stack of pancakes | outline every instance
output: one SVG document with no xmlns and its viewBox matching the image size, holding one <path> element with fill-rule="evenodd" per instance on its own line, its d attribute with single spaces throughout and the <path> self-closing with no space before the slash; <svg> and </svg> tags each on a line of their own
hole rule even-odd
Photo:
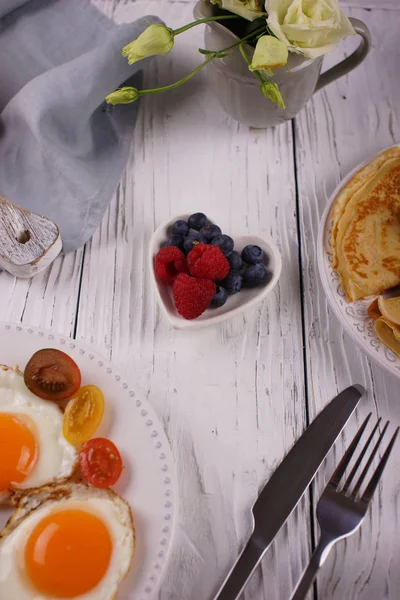
<svg viewBox="0 0 400 600">
<path fill-rule="evenodd" d="M 333 209 L 333 228 L 332 233 L 333 269 L 339 274 L 346 297 L 351 302 L 380 294 L 400 284 L 400 147 L 393 147 L 381 153 L 354 175 L 337 196 Z M 387 331 L 385 323 L 377 319 L 374 326 L 377 334 L 387 346 L 388 335 L 394 336 L 393 330 Z M 395 351 L 400 357 L 400 339 L 399 346 Z"/>
</svg>

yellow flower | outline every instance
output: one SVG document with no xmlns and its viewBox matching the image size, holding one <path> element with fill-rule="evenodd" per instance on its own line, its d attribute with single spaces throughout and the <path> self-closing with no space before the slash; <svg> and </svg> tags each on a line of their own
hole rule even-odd
<svg viewBox="0 0 400 600">
<path fill-rule="evenodd" d="M 288 48 L 285 43 L 270 35 L 265 35 L 258 40 L 252 60 L 252 61 L 249 67 L 250 71 L 276 69 L 282 67 L 287 63 L 288 55 Z"/>
<path fill-rule="evenodd" d="M 135 101 L 139 98 L 139 93 L 137 89 L 132 87 L 123 87 L 107 95 L 105 99 L 107 103 L 114 105 L 121 104 L 127 104 L 131 103 Z"/>
<path fill-rule="evenodd" d="M 281 94 L 278 86 L 276 83 L 269 81 L 264 81 L 261 85 L 261 93 L 268 98 L 273 102 L 283 109 L 286 108 Z"/>
<path fill-rule="evenodd" d="M 165 54 L 169 53 L 173 47 L 174 43 L 174 34 L 171 29 L 162 24 L 152 24 L 146 28 L 138 38 L 125 46 L 122 51 L 122 55 L 127 57 L 130 65 L 138 61 L 151 56 Z"/>
<path fill-rule="evenodd" d="M 217 4 L 221 9 L 227 10 L 244 18 L 248 20 L 252 21 L 259 17 L 263 14 L 263 4 L 261 0 L 211 0 L 211 4 Z"/>
</svg>

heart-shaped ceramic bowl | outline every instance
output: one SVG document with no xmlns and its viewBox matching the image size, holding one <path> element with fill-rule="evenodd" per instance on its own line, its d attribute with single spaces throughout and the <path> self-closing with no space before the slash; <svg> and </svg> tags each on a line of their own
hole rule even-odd
<svg viewBox="0 0 400 600">
<path fill-rule="evenodd" d="M 235 250 L 241 252 L 244 247 L 249 244 L 256 244 L 264 250 L 267 266 L 272 276 L 265 285 L 250 289 L 243 289 L 240 293 L 230 296 L 224 306 L 214 309 L 208 309 L 199 317 L 193 320 L 187 320 L 180 316 L 175 307 L 173 299 L 172 287 L 157 280 L 154 270 L 154 259 L 157 253 L 171 234 L 172 225 L 179 219 L 187 221 L 190 215 L 179 215 L 161 224 L 152 235 L 149 251 L 149 269 L 159 303 L 174 328 L 179 329 L 198 329 L 219 323 L 231 317 L 236 316 L 255 306 L 268 296 L 275 287 L 280 277 L 282 266 L 281 256 L 278 249 L 271 238 L 252 235 L 237 236 L 231 235 L 235 242 Z"/>
</svg>

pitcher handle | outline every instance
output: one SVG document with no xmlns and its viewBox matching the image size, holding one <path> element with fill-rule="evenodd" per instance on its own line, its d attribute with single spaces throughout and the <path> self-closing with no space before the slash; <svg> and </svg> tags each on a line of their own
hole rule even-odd
<svg viewBox="0 0 400 600">
<path fill-rule="evenodd" d="M 316 85 L 315 92 L 319 90 L 328 84 L 348 73 L 355 68 L 366 58 L 371 46 L 371 36 L 368 27 L 360 20 L 353 18 L 349 18 L 357 34 L 362 38 L 358 47 L 350 56 L 320 75 Z"/>
</svg>

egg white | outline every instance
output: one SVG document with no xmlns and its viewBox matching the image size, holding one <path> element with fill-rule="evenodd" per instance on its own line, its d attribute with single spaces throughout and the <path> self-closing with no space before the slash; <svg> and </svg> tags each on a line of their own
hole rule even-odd
<svg viewBox="0 0 400 600">
<path fill-rule="evenodd" d="M 0 600 L 55 600 L 50 596 L 41 594 L 34 588 L 27 575 L 24 565 L 25 546 L 30 535 L 40 520 L 52 513 L 67 509 L 80 509 L 90 512 L 102 519 L 109 531 L 113 547 L 110 563 L 106 573 L 97 586 L 85 594 L 78 595 L 79 600 L 110 600 L 115 598 L 119 584 L 129 570 L 133 555 L 135 543 L 135 535 L 131 512 L 128 504 L 112 491 L 92 488 L 82 484 L 65 484 L 56 486 L 46 486 L 48 491 L 32 493 L 22 501 L 10 523 L 1 534 L 0 545 Z"/>
<path fill-rule="evenodd" d="M 30 428 L 35 438 L 38 450 L 38 457 L 31 471 L 23 482 L 14 487 L 14 489 L 23 490 L 39 487 L 48 483 L 71 476 L 76 466 L 78 455 L 76 448 L 65 439 L 62 432 L 63 414 L 57 403 L 40 399 L 28 390 L 21 375 L 3 365 L 0 369 L 0 413 L 14 414 Z M 8 496 L 7 492 L 0 492 L 0 502 Z"/>
</svg>

